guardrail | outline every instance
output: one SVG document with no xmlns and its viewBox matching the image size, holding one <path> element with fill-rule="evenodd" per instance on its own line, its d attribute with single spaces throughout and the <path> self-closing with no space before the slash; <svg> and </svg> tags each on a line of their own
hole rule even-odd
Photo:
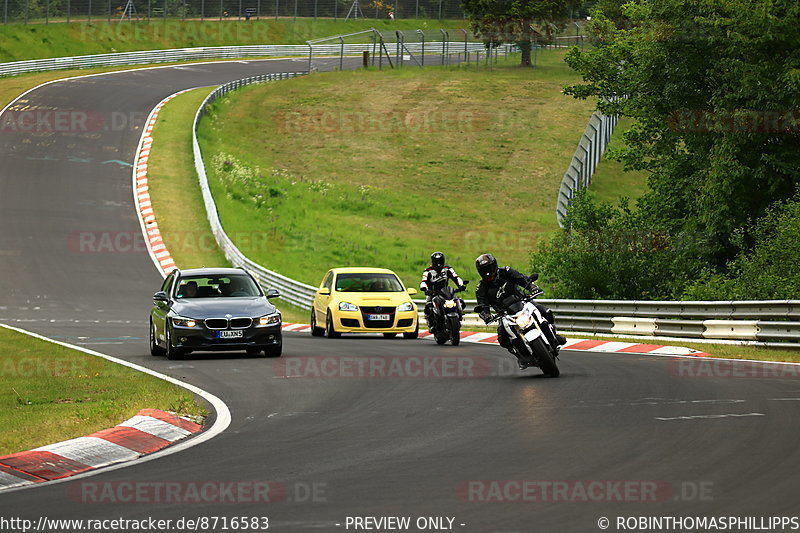
<svg viewBox="0 0 800 533">
<path fill-rule="evenodd" d="M 592 115 L 588 124 L 581 138 L 567 170 L 563 176 L 558 195 L 556 209 L 556 214 L 559 225 L 563 228 L 563 221 L 572 199 L 577 191 L 588 186 L 599 162 L 610 140 L 618 120 L 618 116 L 608 116 L 595 111 Z"/>
<path fill-rule="evenodd" d="M 300 45 L 262 45 L 215 47 L 205 47 L 128 52 L 20 61 L 0 64 L 0 77 L 10 76 L 33 72 L 70 69 L 83 69 L 88 68 L 202 60 L 229 59 L 236 59 L 258 57 L 277 57 L 308 56 L 310 48 L 307 44 Z M 371 51 L 373 47 L 372 43 L 355 44 L 314 45 L 314 52 L 318 55 L 359 55 L 366 51 Z M 427 53 L 440 53 L 452 46 L 463 46 L 463 42 L 427 43 Z M 423 45 L 419 43 L 410 43 L 409 47 L 412 52 L 421 51 Z"/>
<path fill-rule="evenodd" d="M 768 344 L 800 343 L 800 300 L 734 301 L 653 301 L 540 299 L 536 301 L 552 309 L 560 331 L 572 331 L 614 335 L 655 336 L 743 341 L 758 341 Z M 317 288 L 269 270 L 247 258 L 228 237 L 221 224 L 209 185 L 197 137 L 197 128 L 208 104 L 231 91 L 253 83 L 269 82 L 299 76 L 306 73 L 283 73 L 258 76 L 232 82 L 219 87 L 206 98 L 196 113 L 193 126 L 193 146 L 195 162 L 208 218 L 215 238 L 231 264 L 250 270 L 263 286 L 280 289 L 283 299 L 303 309 L 310 309 Z M 465 326 L 472 327 L 483 324 L 474 312 L 475 300 L 466 300 Z M 421 309 L 425 300 L 414 300 Z"/>
</svg>

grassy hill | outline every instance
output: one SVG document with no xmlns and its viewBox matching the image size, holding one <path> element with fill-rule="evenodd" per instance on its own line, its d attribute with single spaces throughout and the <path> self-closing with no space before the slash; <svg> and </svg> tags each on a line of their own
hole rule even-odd
<svg viewBox="0 0 800 533">
<path fill-rule="evenodd" d="M 358 71 L 327 74 L 243 89 L 217 102 L 201 125 L 200 136 L 213 189 L 224 225 L 229 233 L 240 237 L 239 247 L 262 265 L 315 285 L 328 267 L 340 265 L 380 265 L 394 269 L 412 286 L 433 250 L 445 251 L 451 264 L 474 280 L 474 256 L 492 250 L 502 262 L 527 270 L 527 255 L 540 239 L 557 230 L 554 209 L 559 182 L 594 106 L 590 102 L 574 100 L 561 94 L 563 85 L 576 81 L 576 75 L 562 62 L 563 51 L 545 51 L 537 69 L 521 69 L 510 62 L 493 69 L 470 67 L 411 69 L 377 72 Z M 620 191 L 630 186 L 619 178 Z"/>
</svg>

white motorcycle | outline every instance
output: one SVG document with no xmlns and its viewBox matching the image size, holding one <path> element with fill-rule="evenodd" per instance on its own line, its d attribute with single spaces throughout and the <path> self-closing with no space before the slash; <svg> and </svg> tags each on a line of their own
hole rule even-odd
<svg viewBox="0 0 800 533">
<path fill-rule="evenodd" d="M 499 289 L 497 296 L 503 303 L 502 309 L 495 315 L 486 320 L 487 325 L 498 320 L 500 327 L 504 329 L 510 339 L 514 353 L 518 360 L 521 369 L 533 366 L 539 367 L 545 375 L 552 377 L 558 377 L 560 373 L 557 364 L 559 347 L 554 345 L 549 339 L 555 339 L 555 330 L 534 304 L 533 300 L 544 292 L 534 284 L 530 295 L 521 296 L 515 292 L 509 292 L 508 282 Z M 482 310 L 481 306 L 476 306 L 476 310 L 479 314 Z M 535 282 L 535 274 L 530 280 Z M 503 299 L 504 293 L 509 295 Z"/>
</svg>

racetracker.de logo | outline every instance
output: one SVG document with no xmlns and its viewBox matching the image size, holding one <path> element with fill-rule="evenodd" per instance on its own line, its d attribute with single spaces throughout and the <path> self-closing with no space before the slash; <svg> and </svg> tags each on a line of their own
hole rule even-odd
<svg viewBox="0 0 800 533">
<path fill-rule="evenodd" d="M 452 379 L 480 378 L 496 374 L 490 359 L 479 357 L 451 356 L 402 356 L 394 357 L 372 356 L 311 356 L 307 357 L 296 357 L 277 360 L 272 364 L 275 377 L 294 378 L 327 379 Z"/>
<path fill-rule="evenodd" d="M 473 480 L 463 481 L 456 486 L 458 500 L 475 503 L 552 503 L 561 502 L 565 503 L 586 502 L 654 502 L 675 500 L 679 496 L 670 481 L 638 480 L 515 480 Z"/>
<path fill-rule="evenodd" d="M 673 359 L 668 362 L 668 372 L 670 376 L 680 378 L 720 378 L 743 379 L 800 379 L 800 365 L 789 363 L 766 363 L 757 361 L 739 360 L 727 360 L 708 358 L 698 358 L 694 359 L 683 358 L 679 359 Z"/>
<path fill-rule="evenodd" d="M 73 501 L 86 504 L 256 504 L 283 502 L 287 500 L 287 487 L 282 483 L 274 481 L 122 481 L 116 482 L 84 481 L 71 484 L 68 489 L 70 497 Z"/>
</svg>

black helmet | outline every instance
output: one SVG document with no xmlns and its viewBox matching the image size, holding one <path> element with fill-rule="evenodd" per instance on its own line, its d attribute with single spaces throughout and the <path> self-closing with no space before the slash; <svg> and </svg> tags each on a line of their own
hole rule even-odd
<svg viewBox="0 0 800 533">
<path fill-rule="evenodd" d="M 494 256 L 491 254 L 486 253 L 479 256 L 476 260 L 476 269 L 483 279 L 492 280 L 495 278 L 498 270 L 497 262 Z"/>
<path fill-rule="evenodd" d="M 431 254 L 431 265 L 438 270 L 440 270 L 444 267 L 445 263 L 445 257 L 443 253 L 438 251 Z"/>
</svg>

